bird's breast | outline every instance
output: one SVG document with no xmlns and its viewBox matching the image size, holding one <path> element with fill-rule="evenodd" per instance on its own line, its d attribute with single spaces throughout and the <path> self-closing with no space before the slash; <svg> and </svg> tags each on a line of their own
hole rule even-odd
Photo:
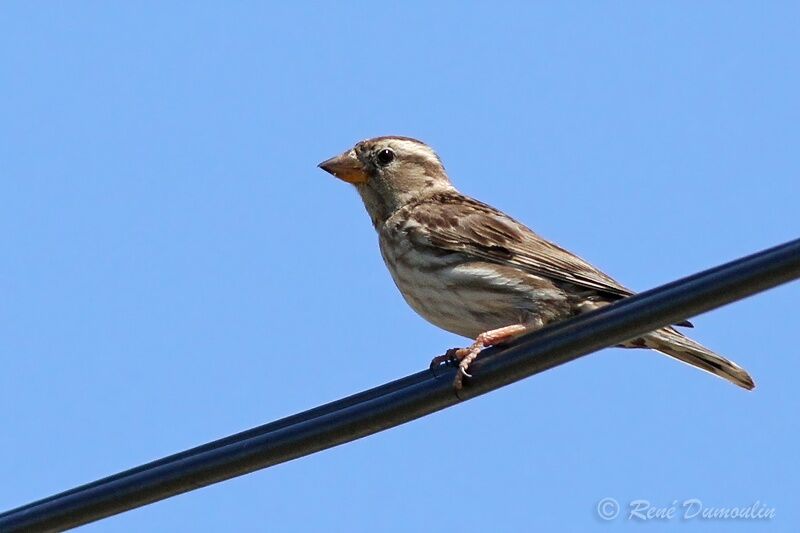
<svg viewBox="0 0 800 533">
<path fill-rule="evenodd" d="M 418 314 L 438 327 L 457 334 L 473 338 L 483 332 L 508 325 L 527 321 L 545 308 L 539 309 L 544 303 L 558 298 L 557 291 L 549 284 L 537 286 L 537 278 L 498 265 L 472 260 L 458 253 L 448 253 L 444 250 L 431 250 L 405 239 L 382 235 L 380 241 L 382 255 L 396 285 L 407 302 Z"/>
</svg>

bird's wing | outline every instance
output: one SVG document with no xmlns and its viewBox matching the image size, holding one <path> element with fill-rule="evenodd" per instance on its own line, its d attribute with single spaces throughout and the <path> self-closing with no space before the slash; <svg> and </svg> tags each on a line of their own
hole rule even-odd
<svg viewBox="0 0 800 533">
<path fill-rule="evenodd" d="M 490 206 L 459 194 L 447 193 L 408 207 L 407 216 L 416 223 L 407 225 L 406 232 L 409 238 L 416 243 L 463 254 L 483 260 L 518 268 L 526 272 L 594 290 L 613 300 L 628 296 L 634 293 L 582 259 L 537 235 L 527 227 Z"/>
</svg>

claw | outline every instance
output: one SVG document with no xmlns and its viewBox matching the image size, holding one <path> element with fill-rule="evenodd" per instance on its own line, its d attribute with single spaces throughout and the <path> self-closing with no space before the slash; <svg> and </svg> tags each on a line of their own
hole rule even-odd
<svg viewBox="0 0 800 533">
<path fill-rule="evenodd" d="M 441 355 L 435 357 L 431 360 L 429 368 L 432 370 L 436 369 L 439 366 L 443 363 L 445 363 L 450 359 L 445 355 Z"/>
<path fill-rule="evenodd" d="M 457 354 L 460 349 L 458 348 L 453 348 L 447 350 L 445 354 L 434 357 L 431 361 L 429 368 L 432 370 L 444 363 L 451 364 L 457 361 L 461 361 Z"/>
</svg>

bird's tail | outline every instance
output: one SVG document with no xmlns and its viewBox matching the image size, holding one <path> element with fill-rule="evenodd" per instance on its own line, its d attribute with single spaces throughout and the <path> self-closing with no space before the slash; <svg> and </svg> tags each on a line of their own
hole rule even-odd
<svg viewBox="0 0 800 533">
<path fill-rule="evenodd" d="M 700 369 L 725 379 L 747 390 L 752 390 L 755 386 L 754 381 L 746 371 L 735 363 L 720 356 L 693 340 L 683 335 L 672 328 L 663 328 L 637 339 L 632 343 L 653 349 Z"/>
</svg>

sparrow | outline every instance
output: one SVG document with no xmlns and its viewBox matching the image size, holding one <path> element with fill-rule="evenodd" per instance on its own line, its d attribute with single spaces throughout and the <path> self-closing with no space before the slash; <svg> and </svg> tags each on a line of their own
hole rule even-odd
<svg viewBox="0 0 800 533">
<path fill-rule="evenodd" d="M 458 364 L 454 387 L 460 390 L 470 365 L 484 348 L 502 343 L 555 322 L 598 309 L 635 293 L 584 260 L 542 237 L 501 211 L 461 193 L 453 186 L 438 155 L 425 143 L 409 137 L 383 136 L 362 141 L 343 153 L 319 164 L 321 169 L 355 186 L 377 233 L 382 257 L 397 287 L 408 304 L 427 321 L 447 331 L 472 339 L 470 347 L 452 349 L 431 361 L 431 367 L 457 360 Z M 665 327 L 624 343 L 622 347 L 652 349 L 729 381 L 748 390 L 755 388 L 754 381 L 744 369 L 670 327 Z M 674 325 L 692 327 L 691 322 L 685 321 Z"/>
</svg>

